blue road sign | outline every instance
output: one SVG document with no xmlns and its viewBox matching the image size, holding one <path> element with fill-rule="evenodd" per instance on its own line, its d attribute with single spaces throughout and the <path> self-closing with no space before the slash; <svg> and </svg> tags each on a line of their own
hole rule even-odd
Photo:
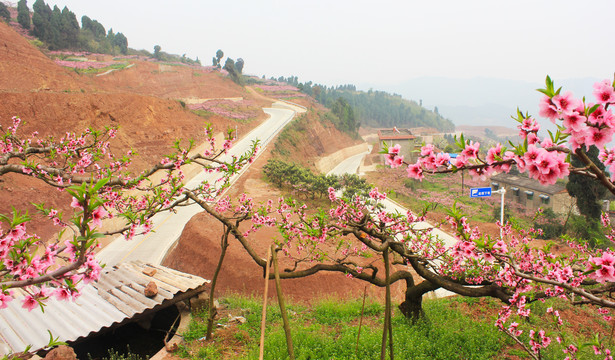
<svg viewBox="0 0 615 360">
<path fill-rule="evenodd" d="M 492 191 L 491 187 L 486 187 L 482 188 L 471 188 L 470 191 L 470 196 L 471 198 L 480 197 L 490 197 L 492 193 Z"/>
</svg>

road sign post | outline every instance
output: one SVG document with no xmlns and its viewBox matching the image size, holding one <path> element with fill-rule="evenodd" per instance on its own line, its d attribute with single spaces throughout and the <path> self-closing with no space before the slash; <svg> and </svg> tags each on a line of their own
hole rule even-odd
<svg viewBox="0 0 615 360">
<path fill-rule="evenodd" d="M 496 193 L 501 194 L 501 202 L 500 221 L 502 227 L 504 223 L 504 196 L 506 192 L 506 188 L 501 188 L 495 191 L 492 191 L 491 187 L 485 187 L 481 188 L 470 188 L 470 198 L 485 197 L 491 197 L 492 193 Z M 500 237 L 503 238 L 503 231 L 500 227 Z"/>
<path fill-rule="evenodd" d="M 491 187 L 485 187 L 481 188 L 471 188 L 470 191 L 470 196 L 471 198 L 480 197 L 490 197 L 492 193 L 492 191 Z"/>
</svg>

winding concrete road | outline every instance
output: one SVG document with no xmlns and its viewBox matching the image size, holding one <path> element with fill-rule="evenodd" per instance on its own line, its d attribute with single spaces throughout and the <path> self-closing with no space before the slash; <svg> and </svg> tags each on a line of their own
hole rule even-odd
<svg viewBox="0 0 615 360">
<path fill-rule="evenodd" d="M 101 250 L 96 256 L 99 261 L 110 266 L 116 265 L 121 262 L 139 260 L 149 263 L 160 264 L 173 244 L 178 240 L 187 222 L 196 214 L 203 211 L 197 204 L 185 207 L 180 207 L 175 214 L 166 212 L 155 215 L 152 219 L 153 231 L 145 235 L 140 235 L 129 241 L 125 240 L 123 236 L 119 236 Z M 271 117 L 233 145 L 228 154 L 221 158 L 229 161 L 232 155 L 239 156 L 248 150 L 254 140 L 259 139 L 261 148 L 265 148 L 272 138 L 287 124 L 288 124 L 301 109 L 279 102 L 274 104 L 272 108 L 263 108 L 264 112 Z M 212 183 L 221 175 L 202 172 L 187 182 L 186 188 L 194 188 L 205 180 Z M 240 173 L 235 175 L 231 180 L 233 182 L 247 170 L 249 163 Z"/>
<path fill-rule="evenodd" d="M 334 174 L 337 175 L 341 175 L 345 173 L 353 174 L 357 174 L 359 168 L 364 156 L 370 152 L 365 152 L 360 154 L 350 157 L 341 162 L 332 170 L 327 174 L 330 175 Z M 449 234 L 437 228 L 432 230 L 432 234 L 438 239 L 442 239 L 447 247 L 454 245 L 457 241 L 457 239 Z M 391 213 L 396 212 L 402 214 L 406 214 L 408 210 L 397 203 L 387 198 L 382 201 L 386 211 Z M 447 290 L 441 288 L 432 293 L 436 297 L 443 297 L 450 296 L 455 294 Z M 414 225 L 416 229 L 425 229 L 433 226 L 427 222 L 418 222 Z"/>
<path fill-rule="evenodd" d="M 361 163 L 363 159 L 367 154 L 371 153 L 372 147 L 373 146 L 369 146 L 367 151 L 361 153 L 350 157 L 339 163 L 336 167 L 329 171 L 327 175 L 334 175 L 353 174 L 357 174 Z"/>
</svg>

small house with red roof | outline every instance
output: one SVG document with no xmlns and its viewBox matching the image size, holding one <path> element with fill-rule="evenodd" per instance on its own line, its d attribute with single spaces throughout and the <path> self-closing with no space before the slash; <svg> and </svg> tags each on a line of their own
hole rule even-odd
<svg viewBox="0 0 615 360">
<path fill-rule="evenodd" d="M 400 143 L 401 147 L 401 155 L 403 155 L 406 161 L 412 162 L 416 160 L 416 152 L 413 152 L 416 146 L 420 144 L 418 137 L 413 134 L 410 129 L 394 128 L 386 128 L 384 129 L 379 129 L 378 132 L 379 144 L 386 143 L 390 147 Z"/>
</svg>

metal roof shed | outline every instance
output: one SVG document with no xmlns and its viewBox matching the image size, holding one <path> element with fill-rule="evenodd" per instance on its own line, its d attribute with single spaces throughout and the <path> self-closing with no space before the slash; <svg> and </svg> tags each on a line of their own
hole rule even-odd
<svg viewBox="0 0 615 360">
<path fill-rule="evenodd" d="M 71 342 L 88 336 L 101 330 L 118 326 L 133 321 L 137 317 L 152 313 L 194 296 L 205 289 L 205 285 L 210 282 L 200 277 L 157 265 L 145 264 L 141 262 L 122 263 L 103 272 L 98 282 L 89 284 L 82 288 L 81 295 L 74 301 L 61 301 L 50 297 L 44 312 L 36 309 L 30 312 L 22 307 L 19 298 L 9 302 L 7 308 L 0 310 L 0 355 L 19 352 L 31 345 L 31 351 L 42 350 L 49 342 L 49 331 L 60 341 Z M 144 296 L 144 290 L 150 281 L 155 282 L 158 288 L 158 294 L 152 298 Z"/>
</svg>

